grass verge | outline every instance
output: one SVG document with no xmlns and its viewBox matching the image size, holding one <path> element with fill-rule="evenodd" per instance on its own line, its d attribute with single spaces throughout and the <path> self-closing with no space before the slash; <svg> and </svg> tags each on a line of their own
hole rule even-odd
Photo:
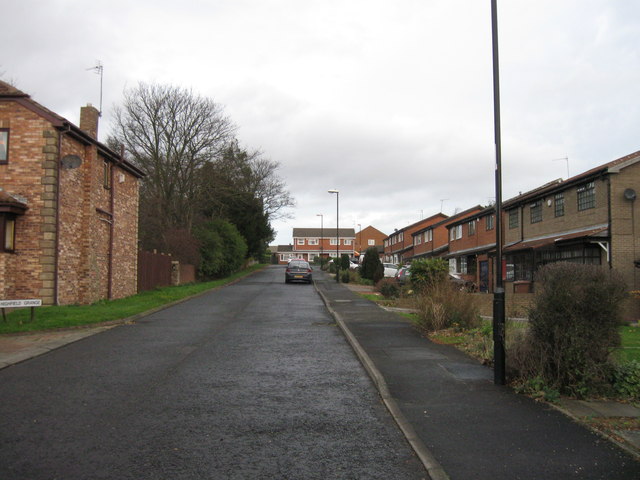
<svg viewBox="0 0 640 480">
<path fill-rule="evenodd" d="M 187 284 L 173 287 L 162 287 L 125 298 L 114 300 L 103 300 L 90 305 L 53 306 L 36 308 L 34 322 L 30 321 L 30 308 L 15 310 L 7 314 L 7 322 L 0 320 L 0 334 L 61 329 L 95 324 L 127 318 L 159 307 L 230 283 L 265 267 L 265 264 L 256 264 L 226 278 L 208 282 Z"/>
</svg>

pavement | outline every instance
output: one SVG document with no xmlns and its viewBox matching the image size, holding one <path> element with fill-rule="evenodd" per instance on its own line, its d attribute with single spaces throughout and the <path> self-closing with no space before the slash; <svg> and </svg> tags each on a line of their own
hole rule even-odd
<svg viewBox="0 0 640 480">
<path fill-rule="evenodd" d="M 563 398 L 557 405 L 536 401 L 515 393 L 507 387 L 494 385 L 492 371 L 451 346 L 438 345 L 423 337 L 406 319 L 395 312 L 386 310 L 357 294 L 369 289 L 349 284 L 338 284 L 326 272 L 316 271 L 314 277 L 316 288 L 376 386 L 383 401 L 426 469 L 432 480 L 486 478 L 497 479 L 577 478 L 640 479 L 640 432 L 637 428 L 640 410 L 637 405 L 608 401 L 586 401 Z M 118 325 L 111 324 L 63 331 L 0 335 L 0 370 Z M 613 422 L 615 427 L 604 432 L 592 427 Z M 635 422 L 635 429 L 626 425 Z"/>
</svg>

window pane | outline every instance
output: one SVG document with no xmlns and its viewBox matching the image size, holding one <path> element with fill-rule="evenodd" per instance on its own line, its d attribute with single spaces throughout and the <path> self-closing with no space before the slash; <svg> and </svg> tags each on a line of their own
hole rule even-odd
<svg viewBox="0 0 640 480">
<path fill-rule="evenodd" d="M 595 182 L 590 182 L 582 186 L 577 189 L 577 193 L 578 209 L 579 211 L 588 209 L 595 208 Z"/>
<path fill-rule="evenodd" d="M 14 251 L 15 225 L 15 219 L 6 219 L 5 224 L 5 230 L 4 249 L 8 251 Z"/>
<path fill-rule="evenodd" d="M 9 132 L 6 130 L 2 130 L 0 133 L 0 163 L 6 163 L 8 159 L 8 142 Z"/>
</svg>

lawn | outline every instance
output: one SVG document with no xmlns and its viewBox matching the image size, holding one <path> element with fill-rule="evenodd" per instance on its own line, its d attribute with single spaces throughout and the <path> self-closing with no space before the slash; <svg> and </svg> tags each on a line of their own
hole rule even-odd
<svg viewBox="0 0 640 480">
<path fill-rule="evenodd" d="M 625 326 L 620 328 L 619 332 L 621 336 L 621 347 L 616 349 L 616 355 L 618 359 L 624 362 L 635 360 L 640 362 L 640 327 Z"/>
<path fill-rule="evenodd" d="M 30 322 L 30 308 L 16 310 L 7 314 L 7 322 L 3 322 L 0 316 L 0 334 L 68 328 L 124 319 L 203 292 L 218 287 L 225 285 L 263 268 L 265 265 L 258 264 L 234 274 L 226 278 L 208 282 L 190 284 L 173 287 L 165 287 L 143 292 L 127 298 L 108 301 L 101 301 L 91 305 L 52 306 L 35 308 L 35 320 Z"/>
</svg>

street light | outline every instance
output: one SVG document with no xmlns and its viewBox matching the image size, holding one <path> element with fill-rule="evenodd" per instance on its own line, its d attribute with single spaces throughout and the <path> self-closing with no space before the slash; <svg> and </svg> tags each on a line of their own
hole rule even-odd
<svg viewBox="0 0 640 480">
<path fill-rule="evenodd" d="M 340 274 L 339 237 L 339 191 L 334 189 L 327 191 L 331 194 L 336 194 L 336 244 L 337 242 L 336 249 L 336 281 L 339 282 L 340 280 L 339 276 Z"/>
<path fill-rule="evenodd" d="M 321 228 L 320 247 L 320 264 L 322 267 L 323 249 L 323 214 L 316 214 L 316 216 L 320 216 L 321 218 Z"/>
<path fill-rule="evenodd" d="M 496 213 L 495 227 L 496 231 L 496 287 L 493 302 L 493 328 L 494 350 L 494 385 L 505 385 L 505 292 L 502 275 L 502 195 L 501 150 L 500 101 L 499 74 L 498 31 L 497 0 L 491 0 L 492 34 L 493 83 L 494 103 L 494 132 L 496 163 L 495 167 Z"/>
</svg>

